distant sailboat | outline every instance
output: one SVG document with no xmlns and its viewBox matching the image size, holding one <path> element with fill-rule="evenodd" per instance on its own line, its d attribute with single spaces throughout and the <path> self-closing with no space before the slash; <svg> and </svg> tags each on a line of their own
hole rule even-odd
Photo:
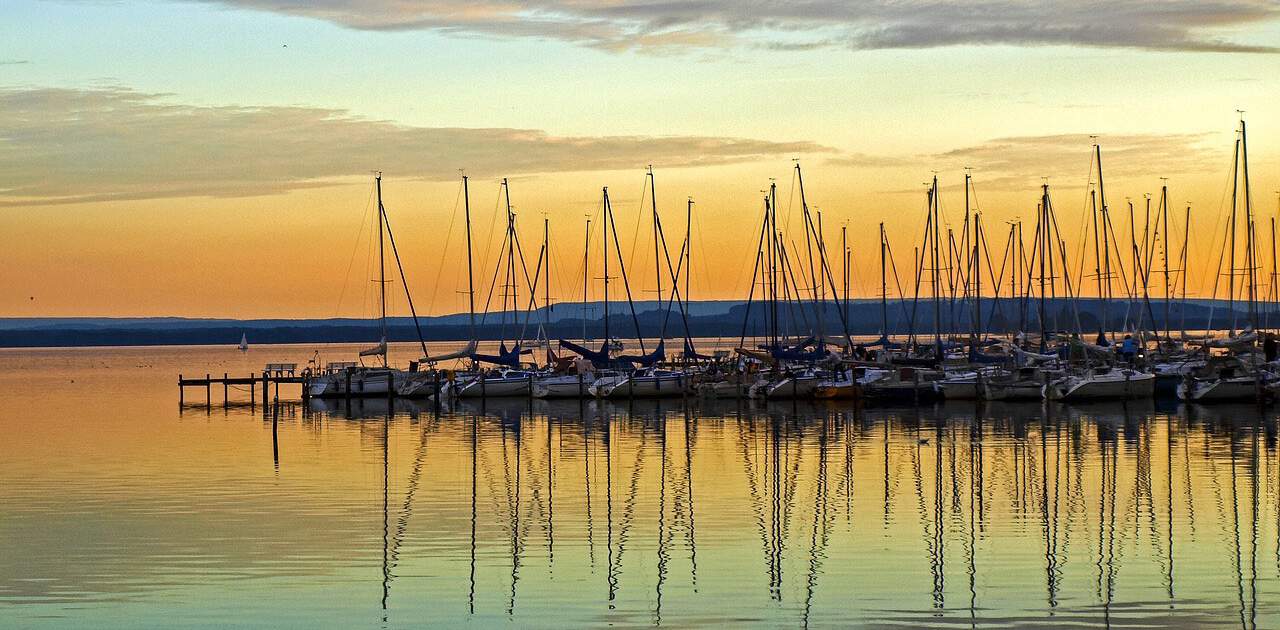
<svg viewBox="0 0 1280 630">
<path fill-rule="evenodd" d="M 248 350 L 247 338 L 246 334 L 242 333 L 242 338 L 238 346 L 238 350 L 244 352 Z"/>
</svg>

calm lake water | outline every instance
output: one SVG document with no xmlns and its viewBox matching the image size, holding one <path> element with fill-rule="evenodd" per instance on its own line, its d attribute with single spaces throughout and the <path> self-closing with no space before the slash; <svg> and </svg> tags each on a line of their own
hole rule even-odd
<svg viewBox="0 0 1280 630">
<path fill-rule="evenodd" d="M 724 401 L 468 403 L 436 410 L 428 403 L 285 404 L 280 410 L 276 456 L 270 415 L 262 406 L 214 407 L 178 407 L 177 373 L 250 373 L 270 361 L 306 361 L 312 347 L 155 348 L 0 351 L 0 627 L 399 627 L 435 624 L 534 627 L 593 624 L 699 626 L 1280 627 L 1280 466 L 1276 446 L 1276 416 L 1251 407 L 974 405 L 953 403 L 918 409 Z M 351 350 L 328 348 L 333 360 Z"/>
</svg>

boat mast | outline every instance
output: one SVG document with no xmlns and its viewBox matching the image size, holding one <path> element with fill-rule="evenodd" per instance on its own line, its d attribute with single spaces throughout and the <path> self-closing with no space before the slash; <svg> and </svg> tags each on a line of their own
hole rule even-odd
<svg viewBox="0 0 1280 630">
<path fill-rule="evenodd" d="M 1251 326 L 1256 330 L 1258 326 L 1257 318 L 1256 293 L 1256 256 L 1254 240 L 1254 223 L 1251 205 L 1251 189 L 1249 177 L 1246 124 L 1243 118 L 1243 112 L 1241 112 L 1240 129 L 1241 159 L 1244 188 L 1244 208 L 1246 223 L 1247 263 L 1249 267 L 1249 313 Z"/>
<path fill-rule="evenodd" d="M 381 172 L 377 172 L 375 179 L 377 195 L 378 217 L 379 273 L 380 305 L 380 310 L 382 341 L 385 345 L 387 338 L 386 303 L 386 290 L 383 229 L 385 218 L 385 211 L 382 200 L 381 183 Z M 384 346 L 382 354 L 383 367 L 387 367 L 387 353 Z"/>
<path fill-rule="evenodd" d="M 929 197 L 931 202 L 930 207 L 932 226 L 931 257 L 932 267 L 931 274 L 934 306 L 935 358 L 939 363 L 943 360 L 941 330 L 941 298 L 940 239 L 941 228 L 939 207 L 940 205 L 937 174 L 932 177 L 932 184 Z"/>
<path fill-rule="evenodd" d="M 776 212 L 776 182 L 771 181 L 769 194 L 766 198 L 766 213 L 770 236 L 769 248 L 770 300 L 771 319 L 770 340 L 771 345 L 775 346 L 779 345 L 779 338 L 778 307 L 777 303 L 778 295 L 777 289 L 778 243 Z"/>
<path fill-rule="evenodd" d="M 1171 312 L 1169 254 L 1169 218 L 1167 180 L 1162 183 L 1160 206 L 1161 220 L 1163 227 L 1163 233 L 1164 245 L 1162 249 L 1162 254 L 1164 271 L 1163 275 L 1164 285 L 1164 325 L 1167 341 L 1171 336 L 1170 316 Z"/>
<path fill-rule="evenodd" d="M 1240 137 L 1235 138 L 1233 157 L 1232 195 L 1232 204 L 1230 220 L 1229 255 L 1228 290 L 1228 306 L 1231 317 L 1229 334 L 1234 337 L 1235 331 L 1236 317 L 1234 309 L 1234 294 L 1236 269 L 1235 264 L 1235 241 L 1237 221 L 1237 200 L 1240 144 Z"/>
<path fill-rule="evenodd" d="M 1109 323 L 1108 312 L 1112 294 L 1112 277 L 1110 253 L 1110 247 L 1111 241 L 1109 211 L 1105 195 L 1105 189 L 1100 144 L 1095 143 L 1095 156 L 1098 172 L 1098 194 L 1102 216 L 1103 266 L 1103 273 L 1106 281 L 1102 309 L 1103 330 L 1109 330 Z"/>
<path fill-rule="evenodd" d="M 886 240 L 884 223 L 880 222 L 879 226 L 880 238 L 881 295 L 882 335 L 882 339 L 886 341 L 889 339 L 887 323 L 887 286 L 886 263 Z"/>
<path fill-rule="evenodd" d="M 980 247 L 982 241 L 980 215 L 975 209 L 972 213 L 973 230 L 972 261 L 971 271 L 974 285 L 974 305 L 972 326 L 973 334 L 970 345 L 971 350 L 976 350 L 975 346 L 982 333 L 981 318 L 981 268 Z M 970 211 L 970 186 L 972 185 L 971 174 L 966 171 L 966 216 Z"/>
<path fill-rule="evenodd" d="M 1036 230 L 1040 242 L 1036 244 L 1039 249 L 1039 280 L 1041 280 L 1041 300 L 1039 300 L 1039 320 L 1041 320 L 1041 353 L 1048 342 L 1048 322 L 1044 316 L 1047 305 L 1044 295 L 1044 263 L 1048 258 L 1048 242 L 1050 238 L 1048 234 L 1048 184 L 1041 184 L 1041 204 L 1039 204 L 1039 226 Z"/>
<path fill-rule="evenodd" d="M 687 304 L 691 299 L 691 278 L 692 274 L 691 259 L 692 241 L 691 222 L 692 208 L 694 204 L 692 197 L 687 198 L 686 219 L 686 238 L 685 261 L 685 285 L 686 285 L 684 298 Z M 689 335 L 689 330 L 685 332 Z"/>
<path fill-rule="evenodd" d="M 589 270 L 588 266 L 589 252 L 590 227 L 591 221 L 589 214 L 586 218 L 586 224 L 584 238 L 583 275 L 583 284 L 582 321 L 582 338 L 585 345 L 587 339 L 587 319 L 586 315 L 588 306 Z"/>
<path fill-rule="evenodd" d="M 511 313 L 513 325 L 519 320 L 519 311 L 517 278 L 514 264 L 515 240 L 514 214 L 511 207 L 508 181 L 503 177 L 502 184 L 505 201 L 507 218 L 508 244 L 507 261 L 509 296 L 511 300 Z M 505 316 L 505 298 L 504 300 L 504 320 Z"/>
<path fill-rule="evenodd" d="M 609 223 L 608 219 L 609 205 L 607 187 L 603 187 L 603 199 L 602 222 L 603 226 L 602 243 L 603 265 L 603 288 L 604 338 L 603 351 L 607 359 L 610 348 L 611 340 L 609 332 L 609 298 L 608 291 L 609 285 L 608 256 L 608 237 Z"/>
<path fill-rule="evenodd" d="M 655 265 L 655 276 L 657 301 L 660 309 L 663 302 L 661 263 L 659 235 L 659 219 L 656 204 L 656 184 L 652 165 L 647 166 L 647 173 L 649 181 L 651 204 L 651 213 L 653 225 L 653 230 Z"/>
<path fill-rule="evenodd" d="M 466 227 L 468 282 L 468 304 L 470 335 L 472 341 L 476 341 L 476 323 L 475 318 L 473 261 L 472 246 L 472 231 L 469 201 L 469 178 L 464 174 L 462 178 L 464 201 L 464 214 Z"/>
<path fill-rule="evenodd" d="M 550 342 L 549 335 L 551 307 L 550 298 L 550 259 L 551 257 L 549 249 L 549 217 L 544 216 L 544 240 L 543 244 L 544 256 L 544 312 L 543 317 L 546 328 L 543 332 L 547 342 L 548 356 L 550 353 Z"/>
<path fill-rule="evenodd" d="M 847 241 L 847 225 L 842 225 L 841 230 L 842 275 L 843 308 L 845 315 L 845 320 L 846 324 L 844 332 L 847 335 L 849 333 L 847 324 L 848 318 L 849 294 L 849 263 Z"/>
</svg>

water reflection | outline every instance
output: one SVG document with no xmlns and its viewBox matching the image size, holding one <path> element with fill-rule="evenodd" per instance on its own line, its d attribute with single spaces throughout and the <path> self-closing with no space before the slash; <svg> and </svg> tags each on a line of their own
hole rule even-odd
<svg viewBox="0 0 1280 630">
<path fill-rule="evenodd" d="M 148 418 L 150 433 L 178 434 L 194 443 L 157 466 L 130 459 L 126 466 L 68 464 L 73 475 L 25 464 L 21 454 L 3 468 L 5 515 L 0 522 L 0 605 L 26 626 L 108 610 L 101 625 L 127 625 L 140 602 L 164 611 L 195 604 L 216 623 L 232 623 L 248 611 L 288 607 L 295 619 L 321 623 L 515 622 L 523 626 L 572 624 L 931 625 L 1275 626 L 1280 544 L 1275 416 L 1250 406 L 1157 408 L 1148 404 L 1075 406 L 1012 403 L 876 410 L 812 403 L 757 404 L 735 401 L 462 401 L 445 405 L 368 399 L 226 411 L 182 410 L 175 423 Z M 235 580 L 248 576 L 272 585 L 273 600 Z"/>
</svg>

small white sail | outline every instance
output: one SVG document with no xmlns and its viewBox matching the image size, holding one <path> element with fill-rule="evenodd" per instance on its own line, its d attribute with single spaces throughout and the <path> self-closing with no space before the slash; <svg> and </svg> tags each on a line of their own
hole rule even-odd
<svg viewBox="0 0 1280 630">
<path fill-rule="evenodd" d="M 358 355 L 362 357 L 369 356 L 373 356 L 386 355 L 387 351 L 387 342 L 384 336 L 377 346 L 364 350 L 363 349 Z"/>
<path fill-rule="evenodd" d="M 242 333 L 242 338 L 237 348 L 241 351 L 247 351 L 248 347 L 247 338 L 246 334 Z"/>
</svg>

